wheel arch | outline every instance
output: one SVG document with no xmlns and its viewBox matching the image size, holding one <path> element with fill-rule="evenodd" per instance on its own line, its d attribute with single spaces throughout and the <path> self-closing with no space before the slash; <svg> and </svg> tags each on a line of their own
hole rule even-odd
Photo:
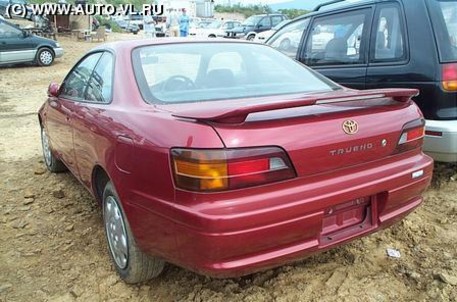
<svg viewBox="0 0 457 302">
<path fill-rule="evenodd" d="M 49 50 L 53 53 L 54 57 L 56 55 L 54 50 L 53 46 L 45 44 L 42 44 L 38 46 L 37 49 L 37 55 L 40 50 L 45 48 Z"/>
<path fill-rule="evenodd" d="M 93 194 L 99 204 L 102 204 L 103 195 L 104 189 L 106 185 L 111 179 L 109 175 L 103 167 L 99 165 L 95 165 L 92 172 L 92 188 Z"/>
</svg>

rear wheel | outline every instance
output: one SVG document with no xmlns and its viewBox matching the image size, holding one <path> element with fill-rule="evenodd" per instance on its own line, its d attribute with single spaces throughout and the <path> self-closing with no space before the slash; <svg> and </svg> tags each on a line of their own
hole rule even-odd
<svg viewBox="0 0 457 302">
<path fill-rule="evenodd" d="M 66 166 L 58 159 L 53 155 L 52 149 L 50 143 L 49 138 L 44 127 L 42 127 L 41 130 L 41 138 L 42 146 L 44 161 L 46 166 L 49 171 L 54 173 L 63 172 L 67 170 Z"/>
<path fill-rule="evenodd" d="M 53 63 L 54 59 L 54 53 L 48 48 L 42 48 L 38 50 L 36 60 L 39 66 L 49 66 Z"/>
<path fill-rule="evenodd" d="M 146 255 L 139 249 L 135 242 L 127 219 L 120 203 L 120 200 L 114 188 L 113 184 L 109 181 L 105 187 L 103 195 L 103 215 L 105 234 L 107 239 L 110 256 L 118 273 L 125 282 L 130 283 L 137 283 L 146 281 L 156 277 L 163 271 L 165 262 L 157 258 Z"/>
</svg>

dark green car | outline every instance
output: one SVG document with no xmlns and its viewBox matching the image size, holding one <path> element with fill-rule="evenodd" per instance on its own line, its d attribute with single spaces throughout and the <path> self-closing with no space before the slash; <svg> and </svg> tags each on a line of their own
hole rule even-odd
<svg viewBox="0 0 457 302">
<path fill-rule="evenodd" d="M 56 41 L 33 35 L 2 19 L 0 19 L 0 66 L 9 64 L 24 63 L 34 63 L 43 66 L 48 66 L 52 64 L 55 58 L 60 58 L 63 54 L 63 50 Z"/>
</svg>

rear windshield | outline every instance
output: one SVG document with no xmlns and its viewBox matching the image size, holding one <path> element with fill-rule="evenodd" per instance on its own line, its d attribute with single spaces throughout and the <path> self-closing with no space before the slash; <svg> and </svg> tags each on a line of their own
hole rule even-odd
<svg viewBox="0 0 457 302">
<path fill-rule="evenodd" d="M 457 0 L 429 0 L 429 8 L 440 54 L 441 62 L 450 62 L 457 61 Z"/>
<path fill-rule="evenodd" d="M 150 103 L 177 103 L 211 101 L 216 100 L 259 97 L 286 94 L 295 94 L 308 93 L 320 91 L 324 92 L 339 89 L 337 85 L 277 51 L 265 45 L 235 43 L 231 42 L 205 43 L 191 43 L 145 46 L 135 49 L 132 54 L 135 74 L 138 85 L 145 100 Z"/>
</svg>

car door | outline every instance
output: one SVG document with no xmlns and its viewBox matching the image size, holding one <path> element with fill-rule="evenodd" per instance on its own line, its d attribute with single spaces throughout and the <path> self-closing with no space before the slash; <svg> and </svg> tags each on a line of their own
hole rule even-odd
<svg viewBox="0 0 457 302">
<path fill-rule="evenodd" d="M 260 32 L 265 31 L 271 29 L 271 20 L 270 16 L 264 16 L 259 22 L 254 30 L 256 32 Z"/>
<path fill-rule="evenodd" d="M 93 53 L 83 58 L 70 72 L 65 79 L 60 89 L 58 98 L 49 98 L 46 114 L 46 125 L 53 149 L 57 153 L 59 157 L 74 174 L 78 175 L 73 144 L 74 142 L 73 137 L 72 122 L 71 120 L 74 114 L 75 108 L 79 101 L 84 101 L 84 95 L 88 85 L 90 77 L 97 63 L 101 56 L 101 53 Z"/>
<path fill-rule="evenodd" d="M 31 37 L 26 35 L 22 30 L 0 19 L 0 63 L 12 63 L 29 62 L 34 60 L 36 54 L 37 48 L 36 42 Z"/>
<path fill-rule="evenodd" d="M 309 66 L 342 85 L 352 88 L 361 89 L 365 89 L 370 31 L 373 12 L 372 6 L 352 10 L 318 16 L 313 19 L 304 42 L 303 47 L 301 47 L 299 61 Z"/>
<path fill-rule="evenodd" d="M 104 113 L 110 105 L 112 98 L 114 56 L 108 52 L 104 52 L 94 69 L 87 86 L 85 93 L 84 100 L 75 103 L 75 105 L 72 109 L 71 128 L 72 126 L 75 157 L 80 180 L 88 187 L 90 186 L 93 166 L 97 160 L 98 156 L 97 148 L 101 148 L 104 144 L 108 143 L 105 133 L 106 129 L 111 129 L 117 125 L 108 117 Z"/>
<path fill-rule="evenodd" d="M 408 46 L 405 27 L 404 16 L 398 3 L 393 2 L 385 4 L 379 4 L 376 10 L 374 25 L 372 30 L 372 34 L 369 59 L 369 65 L 367 73 L 367 77 L 366 88 L 374 88 L 399 87 L 409 82 L 415 76 L 410 73 L 411 68 L 408 67 L 409 55 Z M 415 72 L 416 76 L 419 73 Z"/>
</svg>

